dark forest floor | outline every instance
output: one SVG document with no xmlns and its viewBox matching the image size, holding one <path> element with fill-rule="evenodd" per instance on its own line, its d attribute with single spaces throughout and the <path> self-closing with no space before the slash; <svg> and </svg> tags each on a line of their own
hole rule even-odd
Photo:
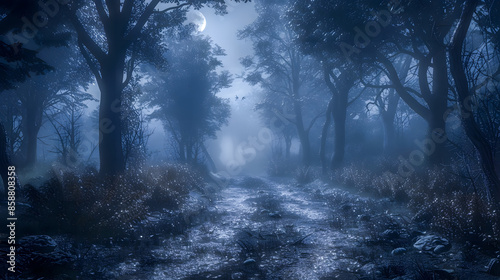
<svg viewBox="0 0 500 280">
<path fill-rule="evenodd" d="M 128 279 L 311 279 L 498 279 L 485 273 L 489 258 L 474 249 L 465 250 L 458 244 L 450 243 L 451 248 L 444 248 L 443 253 L 424 252 L 412 247 L 417 239 L 430 233 L 419 231 L 419 227 L 411 222 L 412 215 L 404 208 L 387 200 L 373 199 L 359 196 L 317 181 L 300 187 L 292 179 L 273 180 L 245 177 L 232 181 L 213 196 L 196 198 L 194 204 L 204 206 L 184 217 L 193 225 L 183 233 L 165 238 L 159 237 L 156 243 L 146 241 L 137 247 L 122 261 L 106 267 L 103 275 L 107 278 Z"/>
<path fill-rule="evenodd" d="M 71 271 L 59 279 L 187 279 L 191 280 L 218 279 L 398 279 L 499 279 L 487 274 L 485 267 L 491 258 L 474 248 L 469 248 L 435 237 L 434 244 L 424 250 L 419 250 L 413 246 L 418 239 L 429 237 L 432 233 L 423 231 L 421 226 L 412 222 L 412 214 L 405 208 L 391 201 L 360 196 L 339 188 L 334 188 L 318 180 L 305 185 L 297 185 L 293 179 L 271 179 L 251 177 L 242 177 L 230 181 L 228 186 L 213 189 L 205 195 L 192 194 L 180 217 L 188 227 L 176 233 L 146 235 L 129 242 L 110 242 L 106 245 L 74 244 L 68 236 L 53 237 L 62 247 L 67 246 L 78 258 Z M 155 212 L 150 215 L 145 227 L 151 228 L 174 227 L 163 213 Z"/>
</svg>

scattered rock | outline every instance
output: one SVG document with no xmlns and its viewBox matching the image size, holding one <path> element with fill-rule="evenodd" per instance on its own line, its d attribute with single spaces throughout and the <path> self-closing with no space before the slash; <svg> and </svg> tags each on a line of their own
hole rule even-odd
<svg viewBox="0 0 500 280">
<path fill-rule="evenodd" d="M 492 258 L 494 259 L 491 259 L 487 267 L 487 273 L 494 276 L 500 276 L 500 259 L 496 258 Z"/>
<path fill-rule="evenodd" d="M 425 235 L 417 238 L 417 240 L 413 246 L 417 249 L 423 251 L 429 251 L 437 253 L 435 250 L 437 249 L 438 252 L 441 253 L 445 252 L 451 249 L 451 245 L 447 239 L 434 235 Z M 441 246 L 438 248 L 436 247 Z"/>
<path fill-rule="evenodd" d="M 391 255 L 395 256 L 397 255 L 401 255 L 407 252 L 406 248 L 398 247 L 400 248 L 397 248 L 393 250 L 392 249 Z"/>
<path fill-rule="evenodd" d="M 435 254 L 440 254 L 448 251 L 450 248 L 443 245 L 439 245 L 435 247 L 433 251 L 434 251 Z"/>
<path fill-rule="evenodd" d="M 380 235 L 382 239 L 391 240 L 397 239 L 400 237 L 400 233 L 396 230 L 393 230 L 390 229 L 386 230 Z"/>
<path fill-rule="evenodd" d="M 252 265 L 256 263 L 255 259 L 249 258 L 250 259 L 246 259 L 243 264 L 248 265 Z"/>
<path fill-rule="evenodd" d="M 31 253 L 49 253 L 54 251 L 58 244 L 50 236 L 44 235 L 33 235 L 24 237 L 19 240 L 19 244 L 23 251 Z"/>
</svg>

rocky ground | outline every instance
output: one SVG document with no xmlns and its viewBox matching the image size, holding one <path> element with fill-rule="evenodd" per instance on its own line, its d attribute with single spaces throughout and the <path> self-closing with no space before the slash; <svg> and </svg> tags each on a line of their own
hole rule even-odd
<svg viewBox="0 0 500 280">
<path fill-rule="evenodd" d="M 408 210 L 390 201 L 359 196 L 348 191 L 333 187 L 318 180 L 305 185 L 298 185 L 291 179 L 272 180 L 264 178 L 241 177 L 230 181 L 227 186 L 213 189 L 203 195 L 193 193 L 190 200 L 182 210 L 177 213 L 152 212 L 147 221 L 138 225 L 140 234 L 133 240 L 110 240 L 108 244 L 93 245 L 73 241 L 69 236 L 24 238 L 24 250 L 32 252 L 30 259 L 38 259 L 44 269 L 60 269 L 57 279 L 256 279 L 498 279 L 500 263 L 494 259 L 496 253 L 481 251 L 474 247 L 454 243 L 434 233 L 425 231 L 425 227 L 414 222 Z"/>
</svg>

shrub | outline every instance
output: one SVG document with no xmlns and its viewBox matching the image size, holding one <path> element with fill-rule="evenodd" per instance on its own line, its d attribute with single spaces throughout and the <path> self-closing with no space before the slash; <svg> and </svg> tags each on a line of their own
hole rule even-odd
<svg viewBox="0 0 500 280">
<path fill-rule="evenodd" d="M 120 176 L 112 180 L 100 180 L 94 172 L 87 172 L 79 175 L 68 171 L 59 178 L 53 177 L 38 188 L 29 185 L 26 189 L 26 197 L 32 206 L 30 216 L 40 221 L 40 231 L 47 233 L 69 233 L 76 236 L 98 238 L 123 235 L 130 230 L 131 226 L 145 217 L 147 210 L 142 203 L 147 190 L 140 183 L 140 179 L 133 176 Z"/>
<path fill-rule="evenodd" d="M 381 166 L 390 167 L 383 172 L 378 167 L 372 168 L 367 168 L 362 165 L 351 165 L 342 169 L 334 175 L 338 182 L 348 186 L 355 187 L 360 191 L 367 192 L 379 197 L 386 197 L 394 201 L 407 204 L 417 215 L 413 218 L 415 222 L 426 222 L 431 229 L 459 242 L 466 242 L 487 248 L 500 248 L 500 216 L 494 206 L 480 193 L 475 192 L 473 188 L 468 187 L 459 176 L 453 174 L 446 168 L 423 168 L 414 172 L 409 176 L 404 178 L 395 173 L 386 171 L 394 171 L 388 163 Z"/>
<path fill-rule="evenodd" d="M 32 206 L 27 218 L 31 217 L 36 221 L 40 221 L 36 232 L 48 234 L 54 233 L 59 234 L 69 233 L 76 237 L 95 239 L 110 237 L 123 237 L 132 233 L 136 224 L 145 219 L 150 207 L 174 209 L 179 209 L 189 194 L 190 189 L 196 186 L 201 186 L 201 179 L 192 172 L 186 166 L 174 165 L 166 166 L 143 169 L 113 178 L 103 179 L 99 178 L 96 171 L 86 171 L 80 174 L 69 172 L 64 173 L 58 179 L 54 176 L 38 188 L 27 185 L 25 189 L 25 196 Z"/>
<path fill-rule="evenodd" d="M 149 186 L 149 195 L 146 202 L 149 207 L 153 210 L 167 209 L 172 210 L 179 209 L 189 194 L 190 191 L 196 189 L 203 192 L 204 182 L 200 175 L 186 165 L 168 165 L 160 167 L 159 166 L 150 168 L 145 176 L 147 186 Z"/>
<path fill-rule="evenodd" d="M 430 226 L 435 230 L 444 234 L 450 238 L 475 245 L 492 248 L 500 248 L 500 217 L 494 207 L 478 195 L 473 193 L 469 194 L 459 191 L 445 197 L 436 197 L 429 207 L 434 215 Z"/>
</svg>

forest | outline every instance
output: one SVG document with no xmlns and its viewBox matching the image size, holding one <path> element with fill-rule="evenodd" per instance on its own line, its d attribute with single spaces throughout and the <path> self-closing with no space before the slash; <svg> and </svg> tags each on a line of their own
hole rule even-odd
<svg viewBox="0 0 500 280">
<path fill-rule="evenodd" d="M 500 265 L 500 0 L 21 0 L 1 0 L 0 5 L 0 166 L 1 182 L 0 214 L 4 224 L 0 233 L 1 279 L 118 279 L 173 280 L 233 279 L 264 280 L 393 279 L 398 280 L 499 279 Z"/>
</svg>

